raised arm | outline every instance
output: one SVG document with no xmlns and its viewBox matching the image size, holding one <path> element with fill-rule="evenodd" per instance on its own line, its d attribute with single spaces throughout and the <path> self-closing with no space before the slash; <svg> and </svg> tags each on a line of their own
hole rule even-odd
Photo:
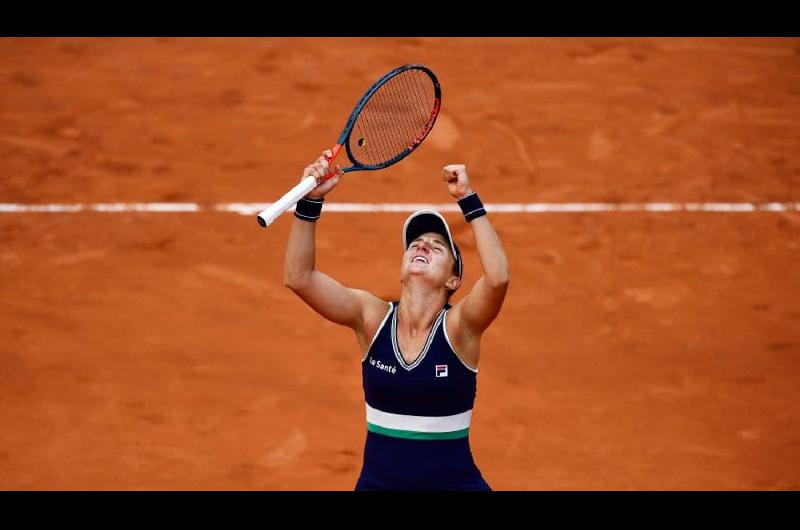
<svg viewBox="0 0 800 530">
<path fill-rule="evenodd" d="M 507 291 L 510 279 L 509 264 L 502 244 L 487 215 L 484 215 L 471 220 L 468 225 L 472 226 L 476 247 L 484 273 L 477 281 L 470 292 L 453 307 L 454 327 L 458 327 L 466 341 L 478 339 L 499 313 Z M 444 179 L 452 196 L 458 200 L 463 199 L 474 193 L 470 185 L 465 165 L 449 165 L 444 167 Z"/>
<path fill-rule="evenodd" d="M 315 268 L 315 250 L 316 220 L 299 218 L 295 216 L 287 245 L 284 273 L 284 284 L 294 292 L 309 306 L 323 317 L 333 322 L 350 327 L 357 333 L 362 333 L 366 319 L 373 319 L 383 315 L 386 311 L 386 302 L 366 291 L 348 288 Z M 339 183 L 343 172 L 337 167 L 336 175 L 319 185 L 305 197 L 310 200 L 319 201 Z M 331 155 L 330 151 L 327 151 L 313 164 L 305 168 L 302 179 L 310 175 L 314 175 L 319 183 L 328 170 L 328 162 L 326 157 Z"/>
</svg>

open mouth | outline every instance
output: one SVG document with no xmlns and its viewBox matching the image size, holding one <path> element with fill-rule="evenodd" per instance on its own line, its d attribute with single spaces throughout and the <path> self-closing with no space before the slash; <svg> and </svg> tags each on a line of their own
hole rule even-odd
<svg viewBox="0 0 800 530">
<path fill-rule="evenodd" d="M 422 263 L 429 264 L 428 260 L 423 256 L 416 256 L 410 261 L 413 263 L 421 262 Z"/>
</svg>

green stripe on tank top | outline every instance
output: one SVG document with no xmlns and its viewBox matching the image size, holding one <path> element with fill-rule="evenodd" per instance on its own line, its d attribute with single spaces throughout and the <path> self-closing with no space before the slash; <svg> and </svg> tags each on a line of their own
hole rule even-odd
<svg viewBox="0 0 800 530">
<path fill-rule="evenodd" d="M 469 428 L 461 430 L 448 432 L 425 432 L 409 431 L 385 428 L 368 422 L 367 424 L 368 430 L 375 433 L 397 438 L 423 440 L 439 440 L 456 439 L 468 437 Z"/>
</svg>

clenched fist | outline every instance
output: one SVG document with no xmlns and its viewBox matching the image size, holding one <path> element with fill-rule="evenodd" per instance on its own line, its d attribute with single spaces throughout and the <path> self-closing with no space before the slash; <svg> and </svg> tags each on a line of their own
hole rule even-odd
<svg viewBox="0 0 800 530">
<path fill-rule="evenodd" d="M 465 164 L 452 164 L 443 167 L 443 173 L 444 175 L 443 179 L 448 185 L 448 191 L 455 199 L 459 200 L 473 192 L 470 186 Z"/>
</svg>

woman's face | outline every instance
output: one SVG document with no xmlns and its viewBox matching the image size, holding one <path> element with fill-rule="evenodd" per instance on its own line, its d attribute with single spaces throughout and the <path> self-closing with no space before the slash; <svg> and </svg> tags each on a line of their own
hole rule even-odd
<svg viewBox="0 0 800 530">
<path fill-rule="evenodd" d="M 454 258 L 451 250 L 445 239 L 439 234 L 429 231 L 413 240 L 403 255 L 403 261 L 401 265 L 401 281 L 405 281 L 409 276 L 421 276 L 427 278 L 435 285 L 445 285 L 450 289 L 454 289 L 457 285 L 453 286 L 451 279 L 459 280 L 453 271 L 454 263 Z"/>
</svg>

